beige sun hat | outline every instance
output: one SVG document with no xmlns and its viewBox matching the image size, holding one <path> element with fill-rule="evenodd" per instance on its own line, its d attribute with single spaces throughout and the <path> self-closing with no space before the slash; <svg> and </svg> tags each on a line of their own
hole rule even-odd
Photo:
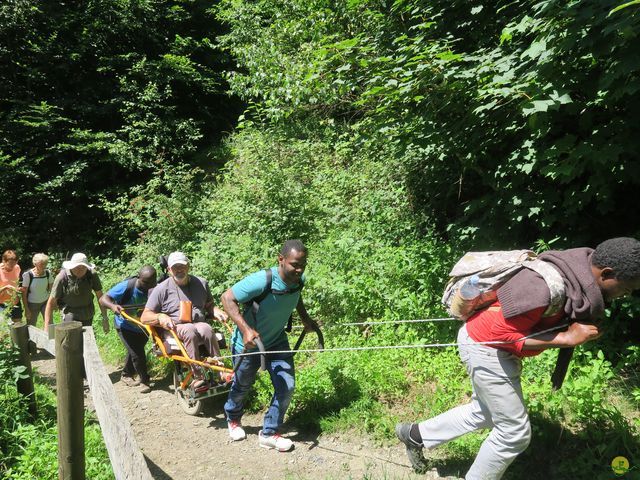
<svg viewBox="0 0 640 480">
<path fill-rule="evenodd" d="M 171 268 L 175 265 L 178 264 L 185 265 L 189 265 L 189 260 L 187 256 L 182 252 L 176 251 L 177 252 L 173 252 L 169 255 L 167 263 L 169 268 Z"/>
<path fill-rule="evenodd" d="M 63 268 L 70 270 L 78 266 L 82 265 L 91 270 L 95 270 L 95 265 L 90 263 L 89 262 L 87 256 L 83 253 L 74 253 L 70 260 L 66 261 L 62 263 Z"/>
</svg>

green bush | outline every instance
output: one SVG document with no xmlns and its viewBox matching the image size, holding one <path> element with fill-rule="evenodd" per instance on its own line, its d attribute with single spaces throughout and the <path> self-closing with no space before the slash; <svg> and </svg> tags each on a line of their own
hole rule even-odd
<svg viewBox="0 0 640 480">
<path fill-rule="evenodd" d="M 17 354 L 9 339 L 6 322 L 1 322 L 0 327 L 0 411 L 0 478 L 8 480 L 53 480 L 58 478 L 57 451 L 57 419 L 55 395 L 49 388 L 35 381 L 35 392 L 38 409 L 38 417 L 34 421 L 28 413 L 28 402 L 17 392 L 16 381 L 23 373 L 24 367 L 17 367 Z M 87 478 L 99 480 L 110 480 L 114 478 L 99 425 L 90 415 L 85 415 L 85 453 Z"/>
</svg>

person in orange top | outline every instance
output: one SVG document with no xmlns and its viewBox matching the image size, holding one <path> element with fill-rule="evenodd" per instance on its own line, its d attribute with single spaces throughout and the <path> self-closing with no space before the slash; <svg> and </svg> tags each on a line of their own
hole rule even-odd
<svg viewBox="0 0 640 480">
<path fill-rule="evenodd" d="M 2 263 L 0 263 L 0 312 L 6 309 L 10 309 L 10 319 L 16 322 L 20 321 L 22 317 L 22 310 L 20 300 L 20 288 L 18 287 L 21 269 L 17 263 L 19 258 L 14 250 L 6 250 L 2 256 Z"/>
</svg>

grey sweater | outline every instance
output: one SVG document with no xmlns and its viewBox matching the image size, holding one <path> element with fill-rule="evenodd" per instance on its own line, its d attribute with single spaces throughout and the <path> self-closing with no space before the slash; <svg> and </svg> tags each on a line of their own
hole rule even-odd
<svg viewBox="0 0 640 480">
<path fill-rule="evenodd" d="M 553 265 L 563 277 L 566 297 L 564 309 L 565 316 L 572 320 L 585 321 L 595 321 L 603 315 L 605 306 L 603 296 L 591 270 L 591 257 L 594 251 L 589 248 L 575 248 L 561 251 L 548 251 L 540 255 L 539 258 Z M 542 277 L 534 271 L 524 268 L 510 279 L 497 291 L 498 299 L 502 306 L 502 312 L 505 318 L 511 318 L 537 308 L 549 306 L 550 296 L 548 287 Z"/>
</svg>

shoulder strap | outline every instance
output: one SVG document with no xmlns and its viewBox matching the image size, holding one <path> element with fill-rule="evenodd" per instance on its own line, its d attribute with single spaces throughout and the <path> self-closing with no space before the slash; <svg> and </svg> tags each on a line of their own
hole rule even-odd
<svg viewBox="0 0 640 480">
<path fill-rule="evenodd" d="M 56 277 L 60 279 L 60 282 L 62 286 L 63 294 L 66 294 L 66 292 L 68 288 L 68 284 L 69 280 L 67 272 L 65 268 L 62 268 Z M 57 301 L 58 305 L 62 308 L 64 307 L 64 303 L 63 299 L 64 297 L 60 298 L 58 298 Z"/>
<path fill-rule="evenodd" d="M 273 292 L 272 285 L 272 281 L 273 277 L 271 268 L 267 268 L 269 269 L 265 269 L 266 277 L 266 284 L 264 290 L 260 294 L 249 301 L 249 302 L 258 304 L 262 302 L 269 294 Z"/>
<path fill-rule="evenodd" d="M 68 279 L 69 281 L 68 274 L 66 268 L 62 268 L 59 274 L 59 276 L 61 279 L 61 281 L 65 287 L 68 283 Z"/>
<path fill-rule="evenodd" d="M 28 296 L 30 292 L 34 277 L 33 273 L 31 269 L 30 269 L 25 273 L 27 273 L 29 280 L 29 284 L 27 287 L 26 295 Z"/>
<path fill-rule="evenodd" d="M 550 294 L 550 303 L 542 317 L 547 317 L 552 316 L 562 311 L 566 300 L 565 290 L 563 277 L 560 274 L 551 264 L 537 259 L 532 261 L 523 263 L 523 266 L 538 273 L 543 279 L 549 288 Z"/>
<path fill-rule="evenodd" d="M 130 300 L 131 300 L 138 277 L 136 276 L 132 276 L 127 279 L 127 284 L 119 303 L 121 306 L 127 305 Z"/>
<path fill-rule="evenodd" d="M 254 314 L 256 314 L 260 304 L 269 294 L 280 295 L 291 294 L 302 290 L 304 286 L 304 282 L 301 278 L 300 284 L 296 287 L 292 289 L 278 290 L 273 289 L 272 284 L 273 276 L 271 268 L 265 269 L 266 277 L 266 285 L 264 289 L 260 294 L 244 303 L 245 308 L 254 308 Z"/>
<path fill-rule="evenodd" d="M 264 270 L 266 274 L 266 281 L 265 286 L 261 293 L 254 297 L 244 302 L 245 311 L 252 308 L 256 315 L 260 303 L 272 292 L 272 272 L 270 268 Z"/>
<path fill-rule="evenodd" d="M 302 290 L 304 287 L 304 281 L 301 277 L 299 285 L 294 288 L 288 288 L 288 287 L 284 290 L 273 290 L 272 288 L 271 292 L 275 295 L 282 295 L 295 293 Z"/>
</svg>

